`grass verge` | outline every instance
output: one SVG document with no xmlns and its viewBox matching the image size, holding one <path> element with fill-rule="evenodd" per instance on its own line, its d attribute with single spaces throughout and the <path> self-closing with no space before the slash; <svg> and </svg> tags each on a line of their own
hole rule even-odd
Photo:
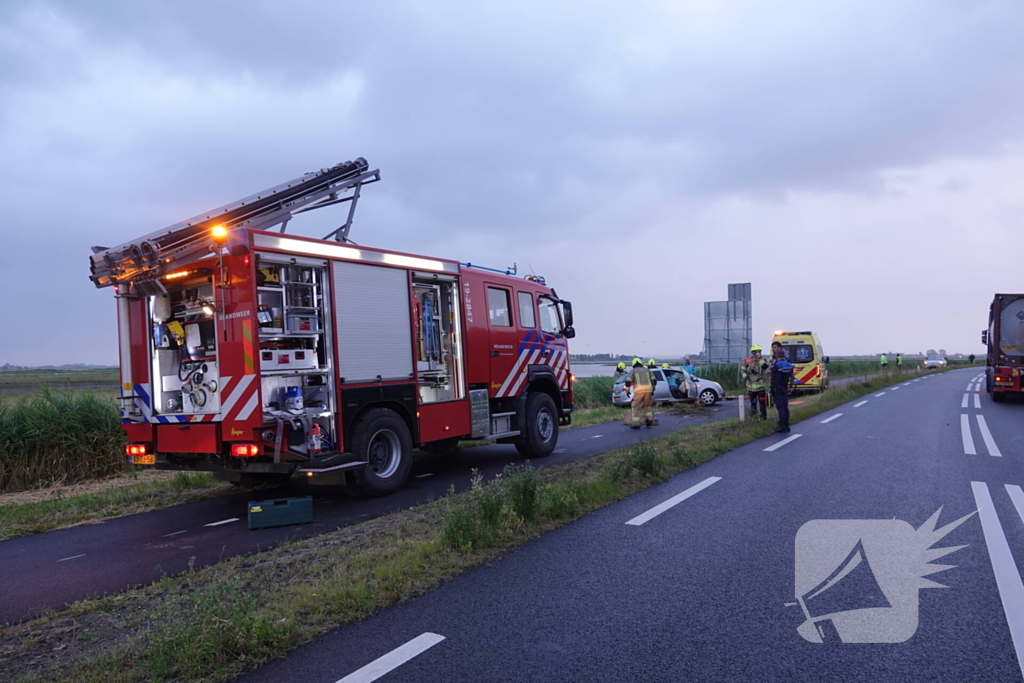
<svg viewBox="0 0 1024 683">
<path fill-rule="evenodd" d="M 16 681 L 78 681 L 225 680 L 279 656 L 329 630 L 428 591 L 464 571 L 530 539 L 770 433 L 770 424 L 730 419 L 673 432 L 640 445 L 537 471 L 528 466 L 509 467 L 501 477 L 486 483 L 478 477 L 469 491 L 351 527 L 165 579 L 152 585 L 97 600 L 77 603 L 67 610 L 0 630 L 0 679 Z M 877 377 L 835 388 L 791 409 L 794 423 L 918 374 L 908 373 L 898 377 Z"/>
<path fill-rule="evenodd" d="M 58 495 L 48 500 L 0 506 L 0 541 L 84 523 L 96 522 L 112 518 L 195 501 L 230 493 L 234 488 L 228 483 L 214 480 L 210 473 L 177 472 L 167 479 L 111 488 L 94 493 L 69 496 Z"/>
</svg>

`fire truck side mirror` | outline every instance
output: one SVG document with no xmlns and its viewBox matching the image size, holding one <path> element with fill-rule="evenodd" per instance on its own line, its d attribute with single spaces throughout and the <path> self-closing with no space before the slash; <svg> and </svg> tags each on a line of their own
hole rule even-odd
<svg viewBox="0 0 1024 683">
<path fill-rule="evenodd" d="M 988 340 L 988 331 L 984 329 L 981 333 L 981 340 L 982 344 L 986 344 L 987 346 Z"/>
<path fill-rule="evenodd" d="M 570 325 L 571 326 L 567 326 L 563 332 L 564 336 L 568 339 L 571 339 L 575 337 L 575 332 L 574 328 Z"/>
<path fill-rule="evenodd" d="M 573 320 L 572 307 L 571 302 L 565 301 L 564 300 L 559 303 L 561 303 L 565 326 L 568 331 L 574 324 Z"/>
</svg>

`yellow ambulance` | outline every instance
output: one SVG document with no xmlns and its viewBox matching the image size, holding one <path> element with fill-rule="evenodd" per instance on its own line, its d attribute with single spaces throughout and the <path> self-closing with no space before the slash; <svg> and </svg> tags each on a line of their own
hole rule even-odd
<svg viewBox="0 0 1024 683">
<path fill-rule="evenodd" d="M 821 345 L 817 335 L 810 331 L 784 332 L 780 331 L 775 333 L 774 340 L 780 343 L 788 361 L 794 365 L 793 389 L 797 391 L 823 391 L 828 385 L 828 374 L 827 369 L 828 357 L 823 355 Z"/>
</svg>

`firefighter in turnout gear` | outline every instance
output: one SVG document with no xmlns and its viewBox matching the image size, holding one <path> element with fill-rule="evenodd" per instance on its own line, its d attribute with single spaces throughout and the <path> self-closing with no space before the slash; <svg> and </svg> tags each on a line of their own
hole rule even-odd
<svg viewBox="0 0 1024 683">
<path fill-rule="evenodd" d="M 747 359 L 743 367 L 743 373 L 750 402 L 752 416 L 757 415 L 759 406 L 761 420 L 767 420 L 767 392 L 771 379 L 770 375 L 771 363 L 762 356 L 761 346 L 755 345 L 750 349 L 751 357 Z"/>
<path fill-rule="evenodd" d="M 639 429 L 641 425 L 641 411 L 643 415 L 643 421 L 648 427 L 657 425 L 657 421 L 654 417 L 652 403 L 655 381 L 650 370 L 644 366 L 639 357 L 633 360 L 632 368 L 626 378 L 626 386 L 633 388 L 633 397 L 630 412 L 625 419 L 625 424 L 634 429 Z"/>
</svg>

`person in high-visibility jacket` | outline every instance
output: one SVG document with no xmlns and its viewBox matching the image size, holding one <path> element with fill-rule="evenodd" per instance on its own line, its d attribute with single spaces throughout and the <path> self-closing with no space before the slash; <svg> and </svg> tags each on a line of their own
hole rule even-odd
<svg viewBox="0 0 1024 683">
<path fill-rule="evenodd" d="M 897 370 L 901 372 L 902 372 L 903 368 L 903 358 L 902 354 L 897 354 L 896 361 Z"/>
<path fill-rule="evenodd" d="M 759 345 L 755 345 L 750 348 L 751 357 L 747 359 L 742 369 L 751 406 L 752 417 L 756 415 L 759 407 L 761 420 L 767 420 L 767 392 L 770 382 L 771 363 L 762 356 L 762 350 Z"/>
<path fill-rule="evenodd" d="M 657 425 L 653 412 L 653 403 L 652 403 L 655 381 L 652 372 L 645 367 L 639 358 L 635 358 L 630 371 L 626 378 L 626 387 L 632 387 L 633 395 L 630 412 L 624 420 L 625 424 L 634 429 L 640 429 L 642 420 L 648 427 Z"/>
<path fill-rule="evenodd" d="M 886 354 L 882 353 L 880 357 L 880 367 L 883 372 L 887 371 L 888 362 Z"/>
</svg>

